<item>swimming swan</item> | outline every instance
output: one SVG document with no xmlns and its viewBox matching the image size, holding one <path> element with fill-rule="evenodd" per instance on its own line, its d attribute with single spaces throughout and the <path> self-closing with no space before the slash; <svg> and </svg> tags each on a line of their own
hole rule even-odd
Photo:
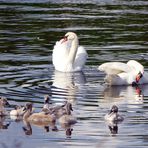
<svg viewBox="0 0 148 148">
<path fill-rule="evenodd" d="M 11 110 L 10 112 L 10 116 L 21 116 L 25 113 L 24 108 L 24 106 L 17 106 L 16 104 L 15 109 Z"/>
<path fill-rule="evenodd" d="M 105 120 L 109 121 L 113 121 L 114 123 L 114 121 L 118 122 L 119 120 L 119 122 L 124 120 L 124 118 L 120 115 L 118 113 L 118 107 L 115 105 L 113 105 L 109 113 L 105 115 Z"/>
<path fill-rule="evenodd" d="M 1 97 L 0 100 L 0 116 L 4 116 L 7 115 L 7 111 L 5 110 L 5 106 L 9 106 L 10 105 L 8 101 L 5 97 Z"/>
<path fill-rule="evenodd" d="M 63 115 L 59 118 L 59 122 L 62 126 L 63 124 L 66 125 L 71 125 L 77 123 L 77 121 L 75 117 L 71 114 L 71 111 L 73 111 L 72 106 L 72 104 L 68 102 L 67 103 L 65 107 L 66 111 L 65 109 L 65 113 L 63 113 Z"/>
<path fill-rule="evenodd" d="M 103 64 L 98 67 L 99 70 L 105 72 L 107 74 L 104 80 L 109 85 L 131 85 L 144 84 L 148 83 L 148 73 L 144 72 L 144 67 L 138 62 L 134 60 L 131 60 L 126 63 L 118 62 L 108 62 Z"/>
<path fill-rule="evenodd" d="M 79 46 L 79 43 L 78 38 L 76 34 L 72 32 L 69 32 L 65 34 L 64 38 L 59 41 L 57 41 L 55 46 L 54 47 L 52 57 L 52 61 L 54 66 L 56 70 L 63 72 L 70 72 L 81 71 L 83 68 L 85 64 L 87 57 L 87 53 L 83 46 Z"/>
</svg>

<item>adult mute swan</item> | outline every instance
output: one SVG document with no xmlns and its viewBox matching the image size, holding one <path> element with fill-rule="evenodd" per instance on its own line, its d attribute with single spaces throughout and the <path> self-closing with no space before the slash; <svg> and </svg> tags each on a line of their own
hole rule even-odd
<svg viewBox="0 0 148 148">
<path fill-rule="evenodd" d="M 76 34 L 72 32 L 67 32 L 64 37 L 59 41 L 57 41 L 55 46 L 54 47 L 52 57 L 52 61 L 54 66 L 56 70 L 63 72 L 72 72 L 81 71 L 85 64 L 87 57 L 87 53 L 83 46 L 79 46 L 79 43 L 78 38 Z"/>
<path fill-rule="evenodd" d="M 108 62 L 103 64 L 98 67 L 99 70 L 105 72 L 107 74 L 104 80 L 109 85 L 133 85 L 144 84 L 148 83 L 148 73 L 144 72 L 144 67 L 138 62 L 134 60 L 131 60 L 126 63 L 118 62 Z"/>
</svg>

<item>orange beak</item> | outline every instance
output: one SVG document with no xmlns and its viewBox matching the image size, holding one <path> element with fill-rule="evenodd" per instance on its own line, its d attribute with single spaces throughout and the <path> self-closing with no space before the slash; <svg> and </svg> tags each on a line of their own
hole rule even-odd
<svg viewBox="0 0 148 148">
<path fill-rule="evenodd" d="M 64 36 L 62 41 L 61 44 L 67 41 L 68 41 L 68 36 Z"/>
<path fill-rule="evenodd" d="M 136 77 L 136 81 L 138 84 L 139 81 L 142 77 L 143 76 L 141 72 L 140 71 Z"/>
<path fill-rule="evenodd" d="M 140 96 L 141 94 L 141 90 L 138 86 L 136 89 L 136 93 Z"/>
</svg>

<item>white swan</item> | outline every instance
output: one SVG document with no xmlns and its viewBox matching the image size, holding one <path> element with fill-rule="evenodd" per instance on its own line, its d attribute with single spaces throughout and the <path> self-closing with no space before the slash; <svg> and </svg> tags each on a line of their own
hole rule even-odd
<svg viewBox="0 0 148 148">
<path fill-rule="evenodd" d="M 52 57 L 52 61 L 54 66 L 56 70 L 63 72 L 70 72 L 81 71 L 85 64 L 87 57 L 87 53 L 83 46 L 79 46 L 79 43 L 78 38 L 76 34 L 72 32 L 69 32 L 65 34 L 64 38 L 59 41 L 57 41 L 55 46 L 54 47 Z"/>
<path fill-rule="evenodd" d="M 126 63 L 118 62 L 108 62 L 101 65 L 97 68 L 101 71 L 103 71 L 107 74 L 104 80 L 109 85 L 131 85 L 144 84 L 148 83 L 148 73 L 144 72 L 144 67 L 138 62 L 134 60 L 131 60 Z"/>
</svg>

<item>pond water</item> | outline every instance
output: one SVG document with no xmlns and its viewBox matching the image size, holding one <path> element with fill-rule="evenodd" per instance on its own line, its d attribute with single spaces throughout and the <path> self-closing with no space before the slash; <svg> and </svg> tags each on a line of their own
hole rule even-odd
<svg viewBox="0 0 148 148">
<path fill-rule="evenodd" d="M 148 27 L 148 0 L 53 0 L 0 0 L 0 96 L 7 97 L 11 105 L 23 105 L 27 102 L 33 102 L 35 111 L 40 111 L 43 105 L 44 99 L 44 95 L 48 94 L 51 98 L 54 104 L 61 104 L 67 99 L 73 104 L 73 113 L 78 122 L 74 125 L 70 127 L 62 127 L 57 121 L 56 125 L 58 130 L 54 131 L 50 125 L 48 133 L 47 128 L 31 125 L 32 132 L 28 135 L 23 131 L 23 127 L 27 125 L 22 121 L 17 121 L 8 116 L 0 119 L 0 148 L 24 148 L 28 147 L 41 148 L 45 148 L 53 146 L 55 148 L 73 148 L 77 147 L 94 148 L 129 148 L 133 147 L 138 148 L 146 148 L 148 144 L 148 85 L 139 86 L 139 88 L 135 88 L 130 86 L 125 87 L 106 87 L 103 83 L 104 74 L 96 69 L 103 62 L 114 61 L 126 62 L 131 59 L 135 59 L 145 66 L 145 71 L 148 71 L 147 29 Z M 84 46 L 88 53 L 88 57 L 86 65 L 82 73 L 60 73 L 55 71 L 51 60 L 52 50 L 55 43 L 58 40 L 68 31 L 73 31 L 79 36 L 80 44 Z M 114 129 L 111 129 L 110 125 L 104 121 L 104 116 L 114 103 L 119 107 L 119 111 L 125 118 L 123 122 L 114 126 Z M 137 98 L 140 89 L 143 96 L 141 99 Z M 7 107 L 8 111 L 12 110 L 12 107 Z"/>
</svg>

